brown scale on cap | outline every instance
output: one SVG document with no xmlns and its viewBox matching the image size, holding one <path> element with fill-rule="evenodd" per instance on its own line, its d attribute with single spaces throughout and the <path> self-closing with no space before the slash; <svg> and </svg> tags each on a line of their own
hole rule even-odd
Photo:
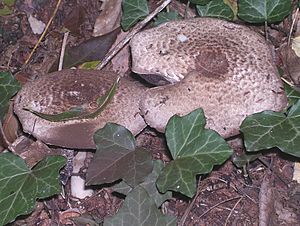
<svg viewBox="0 0 300 226">
<path fill-rule="evenodd" d="M 169 118 L 175 114 L 184 115 L 199 107 L 203 107 L 207 120 L 207 126 L 215 130 L 225 137 L 238 134 L 241 121 L 248 115 L 265 110 L 279 111 L 285 107 L 287 102 L 281 81 L 273 64 L 271 52 L 268 45 L 263 38 L 247 27 L 220 20 L 209 18 L 199 18 L 165 23 L 158 27 L 141 32 L 132 39 L 130 44 L 132 51 L 133 63 L 132 70 L 137 73 L 142 74 L 147 78 L 147 74 L 161 75 L 164 79 L 177 84 L 154 88 L 147 91 L 141 99 L 141 111 L 147 124 L 159 131 L 163 132 Z"/>
<path fill-rule="evenodd" d="M 25 85 L 16 97 L 14 109 L 23 127 L 24 131 L 49 144 L 73 148 L 96 148 L 93 139 L 93 134 L 108 122 L 112 122 L 120 124 L 128 128 L 133 134 L 137 134 L 145 127 L 145 123 L 143 119 L 140 115 L 138 106 L 141 93 L 145 91 L 145 88 L 137 82 L 127 78 L 122 78 L 115 94 L 113 98 L 101 113 L 97 117 L 90 119 L 77 119 L 60 122 L 51 122 L 41 118 L 28 111 L 23 108 L 28 108 L 37 112 L 48 114 L 55 114 L 67 111 L 72 107 L 83 106 L 92 112 L 95 110 L 97 98 L 103 96 L 110 88 L 117 79 L 117 75 L 113 72 L 85 70 L 64 70 L 59 72 L 55 72 L 41 77 L 34 81 Z"/>
</svg>

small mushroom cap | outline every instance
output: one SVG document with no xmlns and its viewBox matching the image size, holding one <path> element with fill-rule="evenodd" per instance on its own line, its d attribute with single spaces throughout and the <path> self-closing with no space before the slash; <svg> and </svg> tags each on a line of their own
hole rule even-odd
<svg viewBox="0 0 300 226">
<path fill-rule="evenodd" d="M 70 108 L 82 105 L 92 111 L 97 107 L 96 100 L 100 97 L 106 94 L 118 77 L 115 73 L 106 71 L 80 70 L 64 70 L 59 72 L 55 72 L 41 77 L 34 81 L 26 84 L 18 94 L 15 101 L 14 109 L 23 127 L 24 132 L 31 134 L 38 139 L 48 144 L 72 148 L 95 148 L 93 137 L 94 133 L 108 122 L 112 122 L 120 124 L 126 127 L 135 135 L 141 131 L 146 125 L 139 113 L 139 99 L 141 94 L 145 89 L 142 85 L 128 78 L 122 78 L 112 99 L 102 112 L 94 118 L 88 119 L 75 119 L 67 121 L 53 122 L 43 119 L 28 111 L 24 110 L 24 108 L 47 114 L 58 114 L 70 110 Z"/>
<path fill-rule="evenodd" d="M 207 119 L 207 127 L 215 130 L 225 138 L 239 133 L 239 127 L 244 118 L 248 115 L 266 110 L 280 111 L 286 106 L 287 101 L 280 78 L 274 65 L 270 49 L 264 38 L 244 26 L 217 19 L 207 18 L 198 18 L 189 20 L 168 22 L 156 28 L 150 29 L 137 34 L 131 42 L 133 61 L 133 69 L 136 73 L 161 75 L 165 79 L 174 84 L 147 90 L 141 100 L 141 111 L 147 124 L 161 132 L 164 132 L 168 119 L 175 114 L 184 115 L 200 107 L 204 109 Z"/>
<path fill-rule="evenodd" d="M 135 35 L 130 43 L 132 55 L 132 71 L 141 75 L 149 81 L 158 80 L 157 76 L 161 76 L 163 80 L 167 80 L 171 83 L 175 83 L 181 80 L 190 72 L 194 70 L 203 71 L 201 73 L 215 75 L 227 73 L 233 73 L 240 76 L 244 73 L 254 73 L 264 71 L 265 75 L 269 69 L 271 74 L 274 72 L 270 50 L 263 37 L 246 27 L 223 20 L 211 18 L 195 18 L 186 20 L 168 22 L 154 28 L 143 31 Z"/>
</svg>

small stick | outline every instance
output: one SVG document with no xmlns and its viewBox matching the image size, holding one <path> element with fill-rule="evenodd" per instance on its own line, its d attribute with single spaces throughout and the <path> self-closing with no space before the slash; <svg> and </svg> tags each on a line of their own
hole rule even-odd
<svg viewBox="0 0 300 226">
<path fill-rule="evenodd" d="M 65 51 L 67 41 L 69 33 L 69 31 L 65 33 L 64 32 L 64 36 L 62 44 L 61 52 L 60 56 L 59 63 L 58 71 L 61 71 L 63 67 L 63 63 Z"/>
<path fill-rule="evenodd" d="M 297 7 L 295 14 L 295 16 L 292 22 L 292 24 L 289 32 L 288 41 L 288 46 L 290 46 L 290 44 L 292 33 L 295 23 L 298 18 L 299 8 Z"/>
<path fill-rule="evenodd" d="M 220 205 L 233 200 L 235 199 L 239 199 L 243 197 L 244 196 L 238 196 L 236 197 L 230 198 L 226 200 L 220 202 L 216 204 L 209 209 L 199 216 L 200 219 L 202 217 L 215 208 Z"/>
<path fill-rule="evenodd" d="M 185 224 L 185 222 L 188 216 L 191 211 L 191 210 L 195 203 L 198 196 L 200 195 L 201 189 L 200 183 L 202 182 L 201 179 L 201 177 L 200 177 L 198 182 L 198 186 L 196 194 L 192 201 L 189 205 L 184 213 L 184 214 L 181 219 L 179 223 L 178 222 L 178 226 L 184 226 Z"/>
<path fill-rule="evenodd" d="M 112 51 L 109 52 L 102 61 L 102 62 L 97 65 L 96 68 L 97 70 L 101 70 L 124 46 L 130 41 L 133 36 L 137 33 L 151 20 L 161 11 L 169 4 L 170 4 L 172 0 L 165 0 L 164 2 L 151 13 L 142 21 L 137 24 L 127 35 L 124 39 L 115 46 Z"/>
<path fill-rule="evenodd" d="M 57 12 L 62 0 L 58 0 L 58 1 L 56 5 L 55 9 L 53 13 L 44 30 L 38 41 L 31 52 L 29 56 L 25 62 L 24 65 L 28 64 L 28 63 L 31 59 L 34 53 L 41 42 L 42 40 L 45 36 L 47 32 L 49 27 L 53 20 Z"/>
<path fill-rule="evenodd" d="M 190 4 L 190 0 L 189 0 L 186 5 L 184 14 L 184 18 L 187 19 L 188 17 L 188 11 Z"/>
<path fill-rule="evenodd" d="M 233 213 L 233 212 L 237 206 L 243 198 L 244 197 L 240 197 L 240 199 L 239 199 L 231 210 L 225 222 L 225 225 L 223 226 L 226 226 L 230 218 Z"/>
<path fill-rule="evenodd" d="M 294 87 L 296 86 L 294 84 L 283 77 L 280 77 L 282 81 L 289 85 L 289 86 Z"/>
<path fill-rule="evenodd" d="M 1 120 L 0 123 L 0 132 L 2 135 L 2 137 L 7 146 L 10 146 L 11 144 L 7 138 L 4 132 L 3 126 Z"/>
<path fill-rule="evenodd" d="M 268 42 L 269 41 L 268 38 L 268 23 L 266 20 L 264 24 L 265 32 L 265 38 Z"/>
</svg>

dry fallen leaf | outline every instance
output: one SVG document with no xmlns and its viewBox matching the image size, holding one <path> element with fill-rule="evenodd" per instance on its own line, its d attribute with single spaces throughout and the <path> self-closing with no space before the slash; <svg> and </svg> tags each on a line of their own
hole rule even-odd
<svg viewBox="0 0 300 226">
<path fill-rule="evenodd" d="M 111 64 L 112 62 L 112 70 L 117 73 L 124 76 L 129 69 L 129 61 L 130 53 L 129 46 L 128 44 L 112 59 Z M 112 50 L 116 45 L 117 44 L 124 39 L 128 32 L 125 32 L 121 31 L 117 37 L 117 38 L 110 50 Z"/>
<path fill-rule="evenodd" d="M 42 141 L 37 140 L 37 141 L 33 143 L 22 153 L 20 155 L 26 162 L 28 166 L 32 167 L 37 164 L 37 163 L 43 159 L 48 156 L 54 155 L 58 155 L 60 151 L 56 150 L 51 150 L 48 146 L 41 142 Z"/>
<path fill-rule="evenodd" d="M 3 124 L 3 129 L 4 135 L 6 139 L 9 143 L 13 143 L 16 140 L 17 136 L 17 132 L 19 128 L 19 125 L 15 115 L 14 116 L 13 109 L 13 105 L 11 101 L 9 108 L 9 109 L 4 119 Z"/>
<path fill-rule="evenodd" d="M 284 46 L 280 47 L 280 52 L 282 60 L 283 61 L 289 76 L 290 76 L 296 86 L 300 84 L 300 59 L 297 55 L 294 49 L 298 49 L 299 53 L 300 53 L 299 49 L 300 45 L 300 41 L 299 39 L 299 43 L 295 45 L 293 43 L 294 47 L 287 47 L 287 45 L 282 45 Z"/>
<path fill-rule="evenodd" d="M 93 36 L 100 36 L 106 34 L 110 32 L 116 28 L 119 27 L 120 23 L 121 13 L 121 6 L 122 0 L 102 0 L 101 12 L 97 19 L 95 23 L 93 32 Z"/>
<path fill-rule="evenodd" d="M 43 32 L 46 25 L 41 21 L 37 19 L 31 15 L 29 15 L 28 21 L 30 25 L 31 29 L 34 34 L 42 34 L 42 32 Z"/>
</svg>

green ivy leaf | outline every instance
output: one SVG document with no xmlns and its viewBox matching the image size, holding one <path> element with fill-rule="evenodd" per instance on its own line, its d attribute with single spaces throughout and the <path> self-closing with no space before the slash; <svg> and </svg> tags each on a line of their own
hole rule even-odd
<svg viewBox="0 0 300 226">
<path fill-rule="evenodd" d="M 31 169 L 29 169 L 24 160 L 18 156 L 8 152 L 0 154 L 0 225 L 4 225 L 13 221 L 19 215 L 29 214 L 34 208 L 36 199 L 40 197 L 40 199 L 49 197 L 60 192 L 61 189 L 59 181 L 59 170 L 65 165 L 66 161 L 64 157 L 60 156 L 51 156 L 46 158 L 41 161 Z"/>
<path fill-rule="evenodd" d="M 145 18 L 149 13 L 148 5 L 146 0 L 123 0 L 122 4 L 123 14 L 121 20 L 121 25 L 124 31 L 126 31 L 128 30 L 140 20 Z"/>
<path fill-rule="evenodd" d="M 175 11 L 171 11 L 169 12 L 162 12 L 157 15 L 154 25 L 157 26 L 163 23 L 170 21 L 179 20 L 181 18 L 179 14 L 177 14 L 179 13 Z"/>
<path fill-rule="evenodd" d="M 13 8 L 15 4 L 15 0 L 1 0 L 0 3 L 2 7 L 0 9 L 0 16 L 5 16 L 9 15 L 13 13 Z"/>
<path fill-rule="evenodd" d="M 160 207 L 164 202 L 172 197 L 172 193 L 171 192 L 167 192 L 163 194 L 158 191 L 156 187 L 156 181 L 163 168 L 163 162 L 159 160 L 155 160 L 154 163 L 152 172 L 146 177 L 144 182 L 140 184 L 148 193 L 150 196 L 155 202 L 157 207 Z M 126 195 L 133 189 L 123 181 L 113 186 L 112 189 L 116 192 Z"/>
<path fill-rule="evenodd" d="M 7 112 L 10 98 L 12 97 L 20 90 L 21 86 L 17 80 L 10 74 L 12 73 L 4 72 L 0 72 L 0 116 L 0 121 L 1 121 Z"/>
<path fill-rule="evenodd" d="M 210 1 L 212 0 L 191 0 L 189 1 L 193 4 L 200 5 L 205 5 Z"/>
<path fill-rule="evenodd" d="M 180 117 L 176 115 L 171 118 L 168 123 L 166 129 L 166 138 L 169 149 L 174 160 L 172 161 L 164 168 L 157 181 L 157 185 L 160 191 L 164 193 L 168 190 L 171 190 L 179 192 L 191 198 L 196 193 L 196 175 L 210 173 L 214 165 L 220 165 L 230 157 L 232 153 L 232 150 L 221 136 L 214 131 L 209 129 L 205 129 L 206 120 L 202 109 L 198 109 L 183 117 Z"/>
<path fill-rule="evenodd" d="M 78 67 L 80 69 L 92 70 L 96 70 L 97 65 L 101 63 L 101 61 L 99 60 L 94 60 L 96 61 L 91 61 L 85 62 Z"/>
<path fill-rule="evenodd" d="M 124 127 L 113 123 L 107 123 L 104 127 L 96 132 L 94 136 L 94 140 L 96 145 L 96 152 L 88 168 L 87 173 L 86 184 L 91 185 L 109 183 L 113 182 L 119 179 L 123 179 L 128 184 L 133 187 L 144 181 L 146 176 L 151 173 L 153 166 L 151 154 L 147 151 L 142 149 L 136 148 L 134 137 L 131 132 Z"/>
<path fill-rule="evenodd" d="M 135 187 L 127 196 L 121 208 L 115 216 L 111 217 L 106 217 L 104 220 L 104 226 L 150 226 L 148 225 L 155 226 L 164 226 L 171 225 L 175 226 L 176 222 L 175 217 L 164 216 L 156 206 L 154 202 L 144 188 L 140 186 Z"/>
<path fill-rule="evenodd" d="M 300 98 L 300 92 L 299 88 L 295 87 L 292 87 L 286 83 L 284 83 L 284 87 L 286 95 L 288 98 L 288 105 L 291 106 L 295 104 Z"/>
<path fill-rule="evenodd" d="M 240 129 L 244 136 L 244 140 L 246 149 L 250 152 L 254 152 L 275 147 L 277 147 L 282 151 L 293 156 L 300 157 L 300 114 L 300 101 L 299 101 L 288 110 L 287 114 L 279 112 L 266 111 L 248 116 L 242 123 Z"/>
<path fill-rule="evenodd" d="M 196 7 L 198 14 L 202 17 L 212 17 L 221 18 L 229 20 L 231 20 L 234 18 L 234 14 L 230 7 L 226 4 L 225 4 L 223 0 L 213 0 L 208 3 L 209 4 L 203 5 L 197 5 Z"/>
<path fill-rule="evenodd" d="M 239 17 L 243 20 L 250 23 L 263 23 L 266 21 L 269 23 L 273 23 L 282 21 L 291 11 L 291 0 L 241 0 L 239 1 L 238 2 L 238 17 Z"/>
</svg>

